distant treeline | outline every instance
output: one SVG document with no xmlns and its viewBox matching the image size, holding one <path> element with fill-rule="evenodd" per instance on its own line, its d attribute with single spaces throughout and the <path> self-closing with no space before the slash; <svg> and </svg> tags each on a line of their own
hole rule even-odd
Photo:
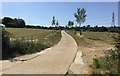
<svg viewBox="0 0 120 76">
<path fill-rule="evenodd" d="M 118 32 L 120 29 L 120 27 L 116 26 L 109 27 L 101 26 L 97 26 L 97 25 L 93 27 L 92 27 L 89 25 L 81 27 L 82 31 L 86 31 L 99 32 Z M 79 28 L 78 26 L 76 30 L 79 30 Z"/>
<path fill-rule="evenodd" d="M 6 25 L 4 26 L 6 27 L 10 27 L 19 28 L 23 28 L 27 25 L 25 25 L 25 21 L 23 19 L 19 19 L 15 18 L 13 19 L 9 17 L 4 17 L 2 20 L 2 24 Z"/>
<path fill-rule="evenodd" d="M 9 17 L 4 17 L 2 20 L 2 24 L 4 24 L 6 28 L 7 27 L 20 28 L 30 28 L 43 29 L 49 29 L 53 30 L 54 29 L 59 29 L 64 30 L 62 29 L 72 30 L 79 31 L 80 30 L 79 27 L 75 26 L 77 27 L 72 26 L 74 27 L 68 27 L 68 24 L 65 26 L 51 27 L 52 26 L 48 27 L 42 26 L 37 25 L 39 26 L 30 25 L 26 25 L 25 21 L 23 19 L 19 19 L 15 18 L 13 19 Z M 106 31 L 112 32 L 116 32 L 120 30 L 120 27 L 116 26 L 109 27 L 101 26 L 101 27 L 97 25 L 93 27 L 92 27 L 89 25 L 81 27 L 82 32 L 83 31 L 87 31 L 100 32 L 108 32 Z"/>
</svg>

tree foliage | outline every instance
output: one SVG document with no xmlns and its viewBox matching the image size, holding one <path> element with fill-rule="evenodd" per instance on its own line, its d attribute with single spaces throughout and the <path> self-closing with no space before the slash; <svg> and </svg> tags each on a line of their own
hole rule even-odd
<svg viewBox="0 0 120 76">
<path fill-rule="evenodd" d="M 56 27 L 60 26 L 59 25 L 58 19 L 56 22 Z"/>
<path fill-rule="evenodd" d="M 25 27 L 25 21 L 23 19 L 19 19 L 15 18 L 13 19 L 9 17 L 4 17 L 2 20 L 2 24 L 3 24 L 7 27 L 12 27 L 21 28 Z"/>
<path fill-rule="evenodd" d="M 55 24 L 55 16 L 53 16 L 52 22 L 52 26 L 56 25 Z"/>
<path fill-rule="evenodd" d="M 68 21 L 67 27 L 68 26 L 69 28 L 73 27 L 74 23 L 73 21 Z"/>
<path fill-rule="evenodd" d="M 2 25 L 3 23 L 6 27 L 10 27 L 11 26 L 9 25 L 13 23 L 13 19 L 9 17 L 4 17 L 2 20 Z"/>
<path fill-rule="evenodd" d="M 86 16 L 86 10 L 83 8 L 78 8 L 76 14 L 75 12 L 74 16 L 76 19 L 76 21 L 79 25 L 80 35 L 82 35 L 81 26 L 82 23 L 85 22 L 87 14 Z"/>
</svg>

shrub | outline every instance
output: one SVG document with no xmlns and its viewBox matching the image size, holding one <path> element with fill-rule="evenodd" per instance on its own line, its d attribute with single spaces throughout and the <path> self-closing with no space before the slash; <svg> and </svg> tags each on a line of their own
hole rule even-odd
<svg viewBox="0 0 120 76">
<path fill-rule="evenodd" d="M 116 51 L 110 50 L 108 54 L 104 54 L 106 55 L 103 57 L 93 59 L 93 63 L 89 66 L 92 68 L 92 72 L 96 73 L 97 74 L 102 74 L 100 73 L 107 74 L 118 74 L 117 64 L 118 62 L 118 53 Z"/>
<path fill-rule="evenodd" d="M 10 56 L 9 45 L 10 47 L 10 33 L 8 32 L 2 27 L 2 58 L 4 59 Z"/>
<path fill-rule="evenodd" d="M 11 50 L 13 55 L 15 56 L 16 55 L 22 55 L 29 54 L 33 53 L 38 52 L 47 48 L 48 48 L 48 46 L 44 44 L 40 43 L 36 42 L 38 43 L 30 42 L 24 42 L 17 40 L 12 42 L 11 42 L 10 46 L 10 50 Z"/>
</svg>

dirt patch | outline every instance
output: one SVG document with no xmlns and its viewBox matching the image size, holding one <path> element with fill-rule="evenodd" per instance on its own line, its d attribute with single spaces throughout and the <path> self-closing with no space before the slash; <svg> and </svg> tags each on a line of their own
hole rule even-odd
<svg viewBox="0 0 120 76">
<path fill-rule="evenodd" d="M 89 65 L 92 63 L 93 59 L 94 58 L 102 56 L 104 56 L 105 53 L 109 51 L 107 50 L 114 49 L 114 46 L 109 44 L 102 41 L 97 40 L 85 39 L 84 40 L 89 44 L 85 46 L 78 46 L 78 51 L 81 51 L 83 55 L 82 56 L 83 61 L 85 65 L 89 68 Z M 85 66 L 85 68 L 86 68 L 86 67 Z"/>
</svg>

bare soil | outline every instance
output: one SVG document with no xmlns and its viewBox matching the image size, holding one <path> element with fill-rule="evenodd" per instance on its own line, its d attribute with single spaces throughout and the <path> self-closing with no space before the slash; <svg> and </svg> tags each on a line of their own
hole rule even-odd
<svg viewBox="0 0 120 76">
<path fill-rule="evenodd" d="M 79 49 L 77 50 L 82 52 L 82 59 L 85 65 L 87 65 L 80 71 L 87 71 L 85 72 L 89 74 L 90 72 L 89 64 L 90 66 L 91 62 L 92 64 L 93 58 L 104 56 L 107 51 L 108 53 L 108 50 L 113 49 L 114 49 L 114 46 L 109 44 L 110 43 L 108 43 L 98 40 L 84 39 L 88 44 L 89 45 L 83 46 L 85 45 L 81 46 L 79 44 L 78 48 Z"/>
</svg>

